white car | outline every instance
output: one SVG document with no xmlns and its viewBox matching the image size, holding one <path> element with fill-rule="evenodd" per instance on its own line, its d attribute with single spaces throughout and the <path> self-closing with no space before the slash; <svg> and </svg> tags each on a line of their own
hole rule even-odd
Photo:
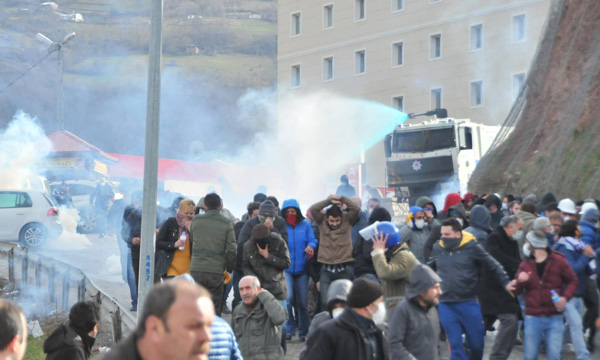
<svg viewBox="0 0 600 360">
<path fill-rule="evenodd" d="M 45 192 L 32 190 L 0 190 L 0 241 L 20 241 L 24 246 L 31 247 L 38 247 L 47 240 L 58 237 L 62 232 L 63 228 L 59 218 L 59 211 L 55 204 Z"/>
</svg>

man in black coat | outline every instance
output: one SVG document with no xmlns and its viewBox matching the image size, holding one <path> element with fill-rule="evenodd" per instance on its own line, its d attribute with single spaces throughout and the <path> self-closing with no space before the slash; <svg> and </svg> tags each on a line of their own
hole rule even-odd
<svg viewBox="0 0 600 360">
<path fill-rule="evenodd" d="M 43 350 L 47 355 L 46 360 L 88 360 L 91 356 L 91 349 L 95 341 L 98 331 L 100 319 L 100 305 L 92 301 L 84 301 L 74 304 L 70 311 L 68 324 L 62 324 L 44 341 Z"/>
<path fill-rule="evenodd" d="M 340 316 L 324 323 L 319 327 L 306 345 L 307 349 L 303 359 L 312 360 L 386 360 L 390 359 L 389 349 L 387 341 L 377 324 L 381 324 L 385 316 L 385 307 L 383 303 L 383 291 L 378 283 L 364 278 L 359 278 L 353 281 L 352 288 L 347 297 L 347 307 Z"/>
<path fill-rule="evenodd" d="M 513 348 L 518 331 L 518 323 L 520 308 L 518 300 L 506 291 L 491 272 L 483 269 L 479 288 L 479 300 L 487 329 L 498 319 L 500 323 L 490 359 L 495 360 L 500 359 L 504 360 L 508 358 Z M 523 227 L 523 221 L 514 214 L 503 219 L 500 225 L 489 235 L 486 245 L 488 253 L 498 261 L 510 279 L 514 278 L 521 262 L 518 243 L 515 239 Z"/>
</svg>

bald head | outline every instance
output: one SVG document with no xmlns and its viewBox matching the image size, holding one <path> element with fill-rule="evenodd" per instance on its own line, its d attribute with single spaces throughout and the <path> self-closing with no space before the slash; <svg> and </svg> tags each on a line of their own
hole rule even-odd
<svg viewBox="0 0 600 360">
<path fill-rule="evenodd" d="M 0 359 L 20 360 L 24 357 L 27 344 L 27 335 L 26 320 L 20 307 L 15 303 L 11 301 L 0 299 Z"/>
</svg>

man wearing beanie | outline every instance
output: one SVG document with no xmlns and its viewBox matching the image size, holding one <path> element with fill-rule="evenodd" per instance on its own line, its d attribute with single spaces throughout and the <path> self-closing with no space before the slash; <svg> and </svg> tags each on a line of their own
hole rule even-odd
<svg viewBox="0 0 600 360">
<path fill-rule="evenodd" d="M 290 267 L 291 262 L 286 242 L 279 234 L 273 232 L 264 224 L 258 224 L 252 230 L 250 240 L 245 243 L 244 248 L 244 256 L 242 264 L 242 269 L 245 276 L 249 275 L 256 276 L 259 280 L 263 289 L 267 290 L 278 300 L 285 300 L 288 296 L 284 270 Z"/>
<path fill-rule="evenodd" d="M 237 239 L 237 244 L 238 252 L 242 252 L 239 256 L 241 260 L 245 257 L 243 253 L 245 244 L 250 238 L 252 229 L 258 224 L 264 224 L 269 228 L 271 232 L 275 232 L 281 236 L 287 243 L 288 235 L 285 220 L 275 214 L 275 205 L 269 200 L 265 200 L 260 204 L 258 216 L 251 217 L 246 221 L 241 230 Z M 239 289 L 234 289 L 234 299 L 233 308 L 240 302 Z"/>
<path fill-rule="evenodd" d="M 440 285 L 441 279 L 432 269 L 425 265 L 418 264 L 411 274 L 409 287 L 406 294 L 406 298 L 392 311 L 388 328 L 388 335 L 391 357 L 396 360 L 436 360 L 440 359 L 438 346 L 440 331 L 440 325 L 437 307 L 442 290 Z"/>
<path fill-rule="evenodd" d="M 340 316 L 326 322 L 319 327 L 311 338 L 311 342 L 307 344 L 307 350 L 302 359 L 313 360 L 388 360 L 390 356 L 387 341 L 377 324 L 382 324 L 385 317 L 385 307 L 383 303 L 383 291 L 378 283 L 364 278 L 359 278 L 354 281 L 351 289 L 347 297 L 347 307 Z"/>
<path fill-rule="evenodd" d="M 439 311 L 440 320 L 449 342 L 451 353 L 451 360 L 467 358 L 463 343 L 463 333 L 465 334 L 470 353 L 469 359 L 483 359 L 485 330 L 480 305 L 477 300 L 478 288 L 482 269 L 486 269 L 507 291 L 513 290 L 510 280 L 501 265 L 482 248 L 475 239 L 473 235 L 463 230 L 461 225 L 455 218 L 450 218 L 443 221 L 441 225 L 441 240 L 434 245 L 429 265 L 435 270 L 442 280 L 442 287 L 443 293 L 440 298 Z"/>
<path fill-rule="evenodd" d="M 352 280 L 353 276 L 350 266 L 353 262 L 352 252 L 353 248 L 351 234 L 352 227 L 359 215 L 360 207 L 347 197 L 335 195 L 331 195 L 326 199 L 314 204 L 308 209 L 318 226 L 320 236 L 317 260 L 321 265 L 319 283 L 321 304 L 327 304 L 327 293 L 330 283 L 339 279 L 347 279 Z M 344 204 L 348 209 L 344 213 L 341 208 Z M 328 208 L 323 214 L 322 210 L 328 206 Z"/>
<path fill-rule="evenodd" d="M 578 285 L 578 279 L 565 257 L 550 248 L 545 233 L 538 231 L 530 231 L 526 236 L 526 242 L 530 253 L 522 262 L 517 272 L 516 279 L 511 282 L 516 286 L 515 295 L 525 292 L 524 349 L 524 360 L 534 359 L 538 357 L 540 343 L 544 334 L 548 360 L 555 360 L 561 359 L 564 326 L 562 313 L 568 301 L 574 296 Z"/>
</svg>

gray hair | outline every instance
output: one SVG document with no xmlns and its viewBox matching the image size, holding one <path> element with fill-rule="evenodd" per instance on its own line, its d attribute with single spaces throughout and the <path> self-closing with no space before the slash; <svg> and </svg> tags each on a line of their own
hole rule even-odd
<svg viewBox="0 0 600 360">
<path fill-rule="evenodd" d="M 511 215 L 502 218 L 500 224 L 502 227 L 507 228 L 512 225 L 514 225 L 516 226 L 521 219 L 516 215 Z"/>
<path fill-rule="evenodd" d="M 240 280 L 240 282 L 245 279 L 252 279 L 252 282 L 254 289 L 258 289 L 256 288 L 260 287 L 260 283 L 259 279 L 255 276 L 251 275 L 249 275 L 242 277 Z"/>
</svg>

